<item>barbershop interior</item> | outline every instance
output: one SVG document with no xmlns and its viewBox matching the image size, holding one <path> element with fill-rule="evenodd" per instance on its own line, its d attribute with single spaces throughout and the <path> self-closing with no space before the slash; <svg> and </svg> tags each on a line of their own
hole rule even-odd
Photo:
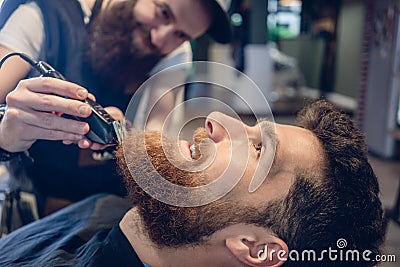
<svg viewBox="0 0 400 267">
<path fill-rule="evenodd" d="M 383 261 L 375 266 L 388 267 L 399 266 L 400 258 L 400 0 L 231 0 L 227 12 L 232 30 L 232 38 L 229 43 L 220 44 L 206 34 L 190 41 L 194 64 L 190 68 L 193 81 L 202 81 L 186 83 L 181 96 L 187 104 L 183 110 L 177 106 L 173 119 L 185 122 L 184 128 L 172 127 L 188 140 L 196 128 L 204 125 L 205 111 L 217 110 L 234 114 L 243 122 L 254 125 L 258 119 L 267 116 L 272 117 L 275 122 L 292 125 L 296 124 L 296 115 L 306 103 L 319 99 L 325 99 L 350 117 L 355 125 L 360 128 L 365 137 L 369 161 L 379 181 L 380 195 L 385 216 L 386 236 L 382 246 L 382 255 L 394 255 L 395 261 Z M 0 240 L 23 226 L 39 219 L 37 199 L 29 181 L 29 176 L 24 171 L 16 174 L 9 171 L 22 162 L 1 162 L 0 175 Z M 61 199 L 57 204 L 67 206 Z"/>
</svg>

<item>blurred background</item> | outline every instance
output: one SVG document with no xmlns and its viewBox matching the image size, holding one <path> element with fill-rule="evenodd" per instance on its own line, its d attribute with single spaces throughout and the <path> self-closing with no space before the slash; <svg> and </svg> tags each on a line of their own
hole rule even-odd
<svg viewBox="0 0 400 267">
<path fill-rule="evenodd" d="M 390 158 L 399 154 L 396 144 L 396 138 L 391 131 L 396 130 L 400 122 L 398 93 L 400 57 L 399 50 L 399 0 L 267 0 L 232 0 L 230 11 L 232 25 L 234 30 L 234 41 L 229 45 L 221 45 L 214 43 L 206 37 L 196 40 L 192 43 L 195 60 L 209 60 L 224 63 L 242 71 L 255 81 L 268 100 L 275 113 L 291 113 L 296 110 L 298 99 L 324 97 L 341 107 L 355 118 L 367 133 L 367 140 L 371 150 L 379 156 Z M 188 89 L 188 97 L 194 96 L 205 90 Z M 238 88 L 238 93 L 245 88 Z"/>
<path fill-rule="evenodd" d="M 324 97 L 352 116 L 365 133 L 371 162 L 380 180 L 383 203 L 389 216 L 388 232 L 384 253 L 396 255 L 396 262 L 382 263 L 378 266 L 392 267 L 400 265 L 400 226 L 399 222 L 400 202 L 399 198 L 400 190 L 400 127 L 399 95 L 400 87 L 400 33 L 399 20 L 400 0 L 232 0 L 230 11 L 231 21 L 234 31 L 234 41 L 228 45 L 216 44 L 206 37 L 197 40 L 192 43 L 195 60 L 209 60 L 223 63 L 236 68 L 250 77 L 258 86 L 268 101 L 276 121 L 290 124 L 294 122 L 294 115 L 306 100 Z M 187 87 L 187 98 L 202 96 L 209 96 L 230 104 L 237 112 L 246 118 L 253 113 L 237 99 L 234 93 L 205 84 Z M 241 96 L 251 94 L 241 85 L 240 77 L 230 77 L 234 92 Z M 251 105 L 255 113 L 263 111 L 263 101 L 250 95 Z"/>
</svg>

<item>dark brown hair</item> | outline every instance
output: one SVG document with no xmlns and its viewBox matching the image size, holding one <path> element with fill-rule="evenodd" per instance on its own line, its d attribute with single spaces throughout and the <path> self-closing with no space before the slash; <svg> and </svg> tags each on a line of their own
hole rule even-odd
<svg viewBox="0 0 400 267">
<path fill-rule="evenodd" d="M 294 183 L 286 197 L 280 201 L 275 201 L 268 206 L 264 218 L 253 222 L 270 228 L 282 239 L 286 242 L 290 250 L 296 250 L 300 253 L 305 250 L 314 250 L 318 258 L 323 250 L 341 248 L 344 254 L 349 250 L 358 250 L 360 254 L 359 261 L 350 261 L 351 257 L 333 261 L 326 255 L 322 261 L 287 262 L 284 266 L 373 266 L 374 262 L 363 261 L 362 252 L 369 249 L 372 253 L 368 256 L 372 261 L 379 252 L 379 248 L 383 241 L 385 233 L 382 207 L 379 197 L 379 188 L 377 179 L 367 159 L 367 151 L 363 135 L 354 125 L 350 117 L 339 111 L 331 103 L 321 100 L 306 106 L 299 114 L 297 119 L 298 125 L 312 131 L 319 139 L 323 146 L 327 162 L 322 179 L 308 170 L 299 170 Z M 345 239 L 347 243 L 343 248 L 337 246 L 338 239 Z"/>
</svg>

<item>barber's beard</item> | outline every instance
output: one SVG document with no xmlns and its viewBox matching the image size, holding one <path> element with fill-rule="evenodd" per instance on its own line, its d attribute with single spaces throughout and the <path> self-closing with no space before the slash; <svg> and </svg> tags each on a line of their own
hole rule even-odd
<svg viewBox="0 0 400 267">
<path fill-rule="evenodd" d="M 242 222 L 249 218 L 249 209 L 245 208 L 228 196 L 206 205 L 197 207 L 178 207 L 169 205 L 159 201 L 148 195 L 136 182 L 132 175 L 148 179 L 150 185 L 155 175 L 160 175 L 168 181 L 182 186 L 191 187 L 202 185 L 209 178 L 202 172 L 192 172 L 180 169 L 171 164 L 163 152 L 163 148 L 170 153 L 168 157 L 172 156 L 175 162 L 180 161 L 183 166 L 197 163 L 184 159 L 179 150 L 177 141 L 163 136 L 161 142 L 161 134 L 153 132 L 154 133 L 135 133 L 124 139 L 124 147 L 130 149 L 124 153 L 121 146 L 116 153 L 121 173 L 124 177 L 127 188 L 131 199 L 135 202 L 147 234 L 153 243 L 161 247 L 177 247 L 190 244 L 199 244 L 206 241 L 211 234 L 231 224 Z M 145 163 L 149 158 L 155 169 Z M 175 192 L 166 192 L 172 195 Z M 146 142 L 146 148 L 142 143 Z"/>
<path fill-rule="evenodd" d="M 126 89 L 127 86 L 136 88 L 148 77 L 149 73 L 152 69 L 162 57 L 157 49 L 154 49 L 152 54 L 144 54 L 134 40 L 133 35 L 134 31 L 140 31 L 144 37 L 150 41 L 150 34 L 148 30 L 144 30 L 136 21 L 133 14 L 133 8 L 137 1 L 133 0 L 113 3 L 112 6 L 102 11 L 94 18 L 89 27 L 88 45 L 86 53 L 86 60 L 97 81 L 111 89 Z"/>
</svg>

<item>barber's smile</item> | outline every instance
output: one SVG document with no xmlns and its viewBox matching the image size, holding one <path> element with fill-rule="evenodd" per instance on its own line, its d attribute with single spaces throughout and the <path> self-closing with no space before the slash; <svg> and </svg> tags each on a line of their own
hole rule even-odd
<svg viewBox="0 0 400 267">
<path fill-rule="evenodd" d="M 155 47 L 151 44 L 150 35 L 147 33 L 142 33 L 141 36 L 141 41 L 144 47 L 151 51 L 154 51 L 155 49 Z"/>
<path fill-rule="evenodd" d="M 149 52 L 154 54 L 158 52 L 158 48 L 152 44 L 150 30 L 145 28 L 143 25 L 139 25 L 139 26 L 136 31 L 136 34 L 140 42 L 139 42 L 142 47 L 143 48 Z"/>
</svg>

